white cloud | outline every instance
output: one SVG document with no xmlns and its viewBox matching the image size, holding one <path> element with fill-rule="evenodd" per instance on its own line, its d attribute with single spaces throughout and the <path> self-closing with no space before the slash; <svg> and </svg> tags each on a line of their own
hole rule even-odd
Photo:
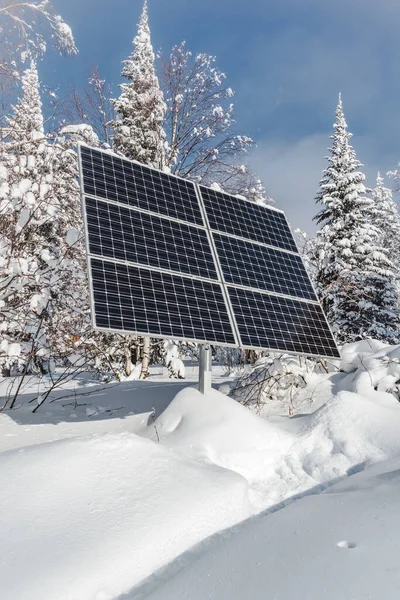
<svg viewBox="0 0 400 600">
<path fill-rule="evenodd" d="M 259 144 L 252 154 L 251 163 L 253 168 L 264 182 L 268 192 L 274 199 L 277 207 L 285 210 L 293 228 L 299 227 L 309 232 L 314 230 L 312 219 L 318 210 L 314 201 L 322 171 L 325 167 L 324 157 L 327 153 L 329 142 L 328 135 L 314 135 L 295 142 L 281 142 L 276 140 Z"/>
</svg>

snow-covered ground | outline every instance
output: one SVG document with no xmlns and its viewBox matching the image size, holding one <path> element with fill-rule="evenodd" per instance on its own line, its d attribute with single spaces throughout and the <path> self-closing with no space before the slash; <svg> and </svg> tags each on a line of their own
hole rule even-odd
<svg viewBox="0 0 400 600">
<path fill-rule="evenodd" d="M 183 556 L 164 571 L 144 584 L 133 593 L 122 597 L 126 600 L 145 598 L 152 600 L 175 600 L 182 598 L 193 600 L 266 600 L 317 600 L 321 599 L 334 600 L 395 600 L 399 597 L 400 579 L 399 553 L 400 549 L 400 520 L 398 516 L 398 505 L 400 494 L 400 459 L 396 458 L 376 465 L 343 480 L 322 493 L 308 495 L 277 512 L 267 513 L 237 527 L 224 536 L 217 536 Z"/>
<path fill-rule="evenodd" d="M 400 405 L 396 396 L 400 372 L 400 348 L 364 343 L 343 348 L 342 372 L 311 376 L 301 395 L 310 395 L 305 412 L 290 418 L 275 415 L 266 420 L 217 390 L 203 397 L 189 383 L 197 378 L 196 368 L 188 368 L 189 381 L 169 381 L 163 373 L 154 371 L 149 381 L 98 386 L 86 381 L 59 391 L 53 402 L 46 402 L 35 414 L 31 413 L 38 382 L 32 381 L 17 409 L 0 414 L 0 596 L 1 600 L 117 600 L 139 598 L 243 599 L 264 597 L 267 589 L 269 598 L 398 598 L 400 572 L 396 565 L 400 535 L 395 513 L 400 484 Z M 226 378 L 220 368 L 215 381 L 217 388 Z"/>
</svg>

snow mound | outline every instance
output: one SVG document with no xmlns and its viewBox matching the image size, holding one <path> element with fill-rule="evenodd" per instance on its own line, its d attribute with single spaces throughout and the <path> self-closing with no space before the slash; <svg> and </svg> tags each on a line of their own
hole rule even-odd
<svg viewBox="0 0 400 600">
<path fill-rule="evenodd" d="M 372 399 L 385 398 L 389 401 L 393 397 L 400 401 L 400 345 L 390 346 L 371 340 L 355 344 L 349 344 L 345 351 L 340 369 L 348 374 L 341 383 L 340 388 L 344 390 L 351 391 Z M 371 346 L 368 352 L 368 346 L 371 342 Z"/>
<path fill-rule="evenodd" d="M 120 433 L 61 441 L 5 452 L 0 455 L 0 470 L 2 485 L 0 497 L 0 512 L 5 516 L 0 523 L 1 554 L 0 575 L 2 600 L 70 600 L 109 600 L 118 596 L 193 545 L 220 529 L 228 527 L 249 516 L 246 481 L 238 475 L 214 466 L 197 463 L 163 446 L 129 433 Z"/>
<path fill-rule="evenodd" d="M 377 340 L 367 339 L 359 342 L 344 344 L 342 347 L 340 352 L 342 361 L 341 359 L 340 369 L 345 372 L 352 372 L 364 363 L 365 357 L 367 357 L 382 349 L 387 349 L 391 347 Z"/>
<path fill-rule="evenodd" d="M 283 457 L 280 465 L 276 465 L 275 486 L 276 502 L 288 497 L 288 491 L 292 495 L 321 484 L 327 484 L 356 470 L 364 469 L 367 464 L 400 455 L 400 407 L 394 399 L 381 398 L 372 400 L 350 392 L 340 392 L 336 397 L 309 418 L 309 423 L 300 431 L 297 442 L 291 447 L 287 456 Z"/>
<path fill-rule="evenodd" d="M 226 395 L 213 391 L 204 396 L 192 389 L 183 389 L 144 434 L 154 440 L 158 434 L 160 442 L 186 456 L 232 470 L 246 478 L 249 484 L 249 498 L 255 512 L 277 505 L 298 494 L 314 488 L 323 488 L 339 478 L 364 468 L 368 464 L 400 455 L 400 404 L 391 392 L 378 390 L 382 381 L 388 381 L 388 373 L 397 370 L 400 377 L 400 365 L 395 358 L 399 353 L 400 347 L 385 347 L 380 343 L 370 346 L 355 344 L 347 350 L 347 356 L 353 363 L 353 372 L 315 375 L 312 381 L 315 407 L 314 412 L 291 419 L 264 420 Z M 357 364 L 356 355 L 362 361 Z M 319 389 L 316 380 L 321 381 Z M 364 359 L 359 357 L 364 351 Z"/>
<path fill-rule="evenodd" d="M 178 393 L 166 410 L 155 421 L 154 428 L 150 426 L 145 435 L 154 439 L 156 435 L 156 429 L 162 444 L 171 447 L 187 456 L 207 461 L 242 474 L 250 482 L 268 467 L 274 465 L 278 457 L 287 451 L 294 441 L 293 436 L 280 430 L 275 426 L 261 419 L 231 398 L 212 389 L 206 396 L 190 387 Z"/>
<path fill-rule="evenodd" d="M 223 539 L 219 536 L 198 549 L 195 556 L 186 555 L 186 568 L 178 570 L 172 566 L 139 590 L 143 595 L 131 594 L 126 600 L 143 597 L 149 600 L 173 600 L 190 597 L 190 600 L 263 600 L 267 598 L 285 600 L 300 598 L 315 600 L 322 598 L 329 600 L 347 599 L 357 600 L 374 599 L 397 600 L 399 587 L 398 549 L 400 533 L 400 521 L 398 517 L 398 500 L 400 492 L 400 460 L 386 461 L 342 481 L 322 494 L 307 496 L 278 512 L 258 517 L 238 527 L 234 536 Z"/>
</svg>

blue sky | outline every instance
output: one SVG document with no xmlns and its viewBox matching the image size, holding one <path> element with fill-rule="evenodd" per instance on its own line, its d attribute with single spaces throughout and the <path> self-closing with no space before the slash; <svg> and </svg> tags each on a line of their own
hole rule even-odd
<svg viewBox="0 0 400 600">
<path fill-rule="evenodd" d="M 204 0 L 193 2 L 186 0 L 148 0 L 153 46 L 165 52 L 184 38 L 189 49 L 216 54 L 219 67 L 228 75 L 228 84 L 234 89 L 238 132 L 252 136 L 258 146 L 249 160 L 280 207 L 286 210 L 293 226 L 313 231 L 312 217 L 316 211 L 314 199 L 331 133 L 338 93 L 342 92 L 345 112 L 358 157 L 364 163 L 368 186 L 373 186 L 377 169 L 383 173 L 395 167 L 400 160 L 400 38 L 398 32 L 400 17 L 400 3 L 393 0 L 291 0 Z M 63 89 L 73 82 L 78 86 L 83 83 L 91 66 L 98 63 L 101 72 L 111 83 L 118 84 L 122 61 L 129 54 L 143 0 L 54 0 L 54 5 L 73 29 L 80 52 L 78 57 L 71 59 L 60 58 L 48 53 L 42 66 L 42 75 L 47 84 L 60 83 Z"/>
</svg>

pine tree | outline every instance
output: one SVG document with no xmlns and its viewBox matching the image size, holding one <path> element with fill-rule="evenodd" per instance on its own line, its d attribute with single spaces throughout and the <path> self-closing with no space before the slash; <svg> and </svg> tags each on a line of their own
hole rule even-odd
<svg viewBox="0 0 400 600">
<path fill-rule="evenodd" d="M 392 190 L 384 186 L 384 180 L 378 171 L 376 185 L 372 192 L 374 223 L 377 228 L 381 231 L 382 237 L 382 244 L 393 265 L 395 276 L 399 307 L 398 311 L 400 314 L 400 216 L 397 204 L 393 198 Z"/>
<path fill-rule="evenodd" d="M 341 97 L 339 97 L 331 149 L 327 158 L 329 165 L 323 174 L 316 200 L 323 207 L 314 219 L 323 227 L 317 234 L 314 262 L 317 266 L 316 280 L 318 293 L 328 318 L 339 341 L 345 342 L 358 340 L 368 336 L 387 341 L 395 341 L 397 336 L 396 295 L 392 265 L 383 247 L 381 230 L 374 224 L 373 203 L 366 193 L 361 165 L 350 143 L 352 135 L 348 130 L 344 115 Z"/>
<path fill-rule="evenodd" d="M 88 319 L 89 310 L 86 281 L 84 253 L 82 242 L 79 188 L 76 181 L 77 163 L 71 140 L 67 143 L 64 136 L 60 135 L 55 140 L 45 133 L 36 64 L 33 61 L 22 77 L 22 94 L 7 121 L 7 136 L 0 146 L 0 281 L 2 314 L 0 363 L 5 374 L 9 374 L 14 366 L 25 372 L 46 372 L 54 361 L 67 359 L 75 351 L 78 335 Z"/>
<path fill-rule="evenodd" d="M 382 232 L 383 240 L 382 244 L 395 265 L 399 262 L 400 254 L 400 216 L 397 204 L 393 198 L 392 190 L 384 186 L 384 180 L 378 171 L 376 183 L 376 187 L 372 190 L 372 194 L 374 221 L 374 225 Z"/>
<path fill-rule="evenodd" d="M 39 93 L 39 83 L 36 65 L 32 62 L 30 68 L 26 69 L 22 77 L 22 94 L 6 123 L 6 136 L 0 148 L 0 233 L 1 237 L 0 264 L 1 299 L 3 322 L 1 327 L 2 349 L 1 359 L 3 371 L 9 370 L 13 365 L 22 363 L 33 354 L 33 347 L 37 350 L 43 342 L 41 326 L 43 313 L 47 308 L 49 297 L 49 272 L 54 256 L 54 207 L 48 202 L 51 173 L 43 123 L 42 106 Z"/>
<path fill-rule="evenodd" d="M 145 0 L 138 27 L 138 32 L 133 42 L 134 50 L 124 64 L 122 75 L 129 82 L 121 84 L 121 95 L 113 103 L 119 119 L 114 122 L 115 134 L 113 142 L 113 147 L 116 152 L 133 160 L 162 169 L 166 164 L 166 136 L 162 126 L 165 119 L 166 107 L 155 69 L 155 57 L 151 41 L 150 30 L 148 21 L 147 0 Z M 140 354 L 142 365 L 141 378 L 147 377 L 148 369 L 151 359 L 151 339 L 146 337 L 143 341 Z M 137 355 L 137 344 L 132 340 L 132 354 Z M 125 345 L 125 355 L 129 355 Z"/>
<path fill-rule="evenodd" d="M 125 62 L 121 75 L 129 81 L 120 85 L 121 91 L 120 97 L 112 102 L 119 118 L 114 122 L 115 134 L 113 147 L 116 152 L 126 157 L 161 169 L 165 164 L 166 135 L 163 129 L 166 107 L 155 69 L 155 57 L 151 41 L 150 30 L 148 22 L 147 1 L 145 0 L 138 27 L 138 32 L 133 42 L 134 48 L 132 53 Z"/>
</svg>

